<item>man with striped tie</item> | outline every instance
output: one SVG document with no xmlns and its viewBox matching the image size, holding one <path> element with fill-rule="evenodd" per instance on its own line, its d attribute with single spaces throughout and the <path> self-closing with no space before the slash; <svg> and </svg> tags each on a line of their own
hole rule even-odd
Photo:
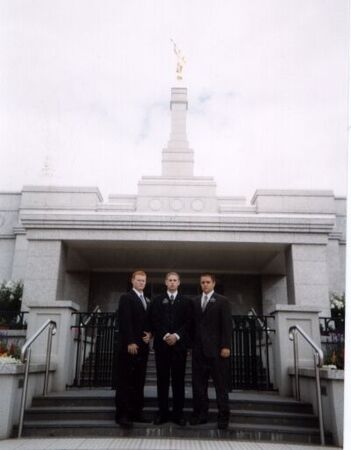
<svg viewBox="0 0 351 450">
<path fill-rule="evenodd" d="M 122 295 L 120 299 L 118 312 L 119 332 L 119 340 L 117 354 L 116 405 L 116 421 L 122 428 L 132 428 L 133 421 L 140 422 L 147 422 L 142 413 L 144 398 L 144 388 L 146 373 L 146 369 L 149 351 L 149 343 L 151 336 L 149 315 L 150 303 L 143 293 L 146 283 L 146 273 L 143 271 L 137 271 L 132 274 L 131 282 L 133 288 L 127 293 Z"/>
<path fill-rule="evenodd" d="M 232 323 L 228 299 L 214 291 L 216 282 L 214 274 L 204 273 L 200 278 L 202 294 L 194 299 L 194 338 L 192 352 L 193 415 L 190 421 L 191 425 L 205 424 L 208 419 L 209 402 L 207 389 L 210 375 L 215 386 L 218 411 L 218 429 L 224 429 L 228 428 L 229 418 L 228 381 L 229 377 L 229 360 L 231 344 Z"/>
</svg>

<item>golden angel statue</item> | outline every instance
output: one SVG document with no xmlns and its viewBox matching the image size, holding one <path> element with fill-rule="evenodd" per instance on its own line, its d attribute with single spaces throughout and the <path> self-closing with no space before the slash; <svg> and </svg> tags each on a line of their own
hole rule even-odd
<svg viewBox="0 0 351 450">
<path fill-rule="evenodd" d="M 171 41 L 173 44 L 173 49 L 175 54 L 177 58 L 176 75 L 177 80 L 183 80 L 183 72 L 186 61 L 185 57 L 175 43 L 172 38 Z"/>
</svg>

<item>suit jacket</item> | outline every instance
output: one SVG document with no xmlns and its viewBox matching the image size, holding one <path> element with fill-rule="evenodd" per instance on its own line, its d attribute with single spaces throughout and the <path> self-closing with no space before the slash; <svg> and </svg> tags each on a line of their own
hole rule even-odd
<svg viewBox="0 0 351 450">
<path fill-rule="evenodd" d="M 178 294 L 172 306 L 170 299 L 166 293 L 155 298 L 151 304 L 151 319 L 152 331 L 154 335 L 154 349 L 157 351 L 167 351 L 170 349 L 178 351 L 186 351 L 190 344 L 190 329 L 192 321 L 192 312 L 193 312 L 191 300 L 179 293 Z M 177 333 L 180 338 L 174 346 L 170 346 L 162 339 L 166 333 Z"/>
<path fill-rule="evenodd" d="M 221 348 L 231 348 L 232 324 L 231 314 L 228 299 L 225 297 L 215 292 L 209 300 L 204 313 L 201 308 L 201 296 L 194 298 L 194 334 L 193 353 L 202 352 L 207 357 L 219 357 Z"/>
<path fill-rule="evenodd" d="M 150 332 L 150 302 L 145 297 L 147 305 L 146 311 L 140 299 L 133 289 L 127 293 L 121 296 L 118 311 L 119 333 L 119 351 L 123 352 L 127 352 L 128 345 L 134 343 L 139 346 L 139 351 L 147 351 L 149 347 L 148 344 L 145 344 L 142 339 L 145 331 Z"/>
</svg>

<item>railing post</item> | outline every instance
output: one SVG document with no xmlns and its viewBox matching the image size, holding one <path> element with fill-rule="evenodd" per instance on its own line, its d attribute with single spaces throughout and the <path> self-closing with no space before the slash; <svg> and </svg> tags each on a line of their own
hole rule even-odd
<svg viewBox="0 0 351 450">
<path fill-rule="evenodd" d="M 25 369 L 23 387 L 21 401 L 20 416 L 19 420 L 18 433 L 18 437 L 19 439 L 22 435 L 23 426 L 24 414 L 25 406 L 27 395 L 28 382 L 31 353 L 31 348 L 29 347 L 25 364 Z"/>
<path fill-rule="evenodd" d="M 314 359 L 315 371 L 316 383 L 317 405 L 318 415 L 319 421 L 320 435 L 321 445 L 324 446 L 325 444 L 324 425 L 322 409 L 322 403 L 321 394 L 320 379 L 319 358 L 318 354 L 314 352 Z"/>
<path fill-rule="evenodd" d="M 317 406 L 319 422 L 320 434 L 321 445 L 325 446 L 324 428 L 322 406 L 321 396 L 320 381 L 320 373 L 319 369 L 323 364 L 324 357 L 323 352 L 315 343 L 304 331 L 300 326 L 294 325 L 289 328 L 289 339 L 293 341 L 294 351 L 295 382 L 296 392 L 298 392 L 297 400 L 300 400 L 299 378 L 298 373 L 299 368 L 298 365 L 298 360 L 297 333 L 299 332 L 303 338 L 307 341 L 314 351 L 313 354 L 315 371 L 316 385 Z"/>
<path fill-rule="evenodd" d="M 19 418 L 18 437 L 21 437 L 23 428 L 23 424 L 24 414 L 26 403 L 28 383 L 29 373 L 31 354 L 31 346 L 41 334 L 47 327 L 49 328 L 48 345 L 46 363 L 46 367 L 44 381 L 44 396 L 47 390 L 48 376 L 50 362 L 51 346 L 52 335 L 56 334 L 56 323 L 51 320 L 47 320 L 37 331 L 34 335 L 27 339 L 21 350 L 21 361 L 25 363 L 25 371 L 20 410 Z"/>
<path fill-rule="evenodd" d="M 51 323 L 49 326 L 48 333 L 47 348 L 46 357 L 46 361 L 45 374 L 43 392 L 43 396 L 47 396 L 48 387 L 49 375 L 50 363 L 51 359 L 52 339 L 54 327 L 55 326 Z"/>
<path fill-rule="evenodd" d="M 300 395 L 299 374 L 299 361 L 298 342 L 298 338 L 297 331 L 295 328 L 293 331 L 293 343 L 294 361 L 295 381 L 295 398 L 300 401 Z"/>
</svg>

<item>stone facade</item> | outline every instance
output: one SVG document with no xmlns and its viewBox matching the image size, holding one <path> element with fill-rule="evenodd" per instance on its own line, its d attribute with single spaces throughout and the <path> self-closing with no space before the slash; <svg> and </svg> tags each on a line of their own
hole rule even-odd
<svg viewBox="0 0 351 450">
<path fill-rule="evenodd" d="M 114 309 L 119 293 L 126 289 L 128 274 L 137 267 L 146 268 L 154 285 L 161 282 L 166 270 L 178 270 L 191 286 L 197 283 L 198 275 L 203 269 L 217 273 L 224 292 L 233 299 L 233 312 L 245 314 L 251 307 L 266 314 L 274 310 L 276 304 L 284 304 L 319 307 L 322 314 L 329 315 L 329 296 L 331 292 L 343 293 L 345 288 L 345 243 L 346 199 L 334 197 L 333 191 L 257 190 L 249 204 L 243 197 L 220 197 L 216 195 L 216 184 L 212 177 L 198 177 L 193 175 L 193 150 L 189 148 L 186 132 L 187 94 L 186 88 L 178 87 L 171 91 L 171 132 L 169 142 L 162 152 L 162 175 L 141 177 L 136 196 L 111 195 L 105 203 L 97 188 L 83 187 L 26 186 L 18 193 L 0 192 L 0 279 L 22 279 L 24 283 L 24 304 L 54 305 L 57 300 L 70 300 L 78 304 L 81 310 L 91 309 L 95 301 L 91 296 L 92 273 L 116 273 L 116 284 L 104 289 L 95 287 L 99 301 L 105 304 L 107 310 Z M 251 289 L 250 283 L 261 288 Z"/>
<path fill-rule="evenodd" d="M 287 370 L 292 363 L 292 347 L 288 337 L 288 327 L 299 322 L 319 342 L 319 315 L 330 316 L 329 296 L 331 292 L 342 294 L 345 289 L 345 251 L 346 199 L 334 197 L 333 191 L 257 190 L 249 203 L 242 197 L 221 197 L 216 195 L 216 184 L 213 178 L 193 176 L 193 150 L 189 148 L 186 132 L 187 90 L 179 86 L 171 91 L 171 132 L 169 142 L 162 152 L 162 175 L 142 177 L 138 185 L 137 195 L 111 195 L 106 203 L 96 187 L 25 186 L 19 193 L 0 192 L 0 279 L 24 280 L 23 309 L 29 309 L 28 334 L 32 335 L 48 317 L 57 322 L 57 334 L 53 341 L 52 360 L 58 366 L 52 381 L 54 390 L 62 390 L 73 382 L 75 343 L 72 327 L 75 311 L 91 311 L 97 304 L 105 311 L 115 311 L 121 293 L 127 289 L 130 273 L 138 267 L 148 272 L 148 296 L 160 293 L 166 271 L 175 270 L 181 274 L 183 290 L 190 296 L 198 292 L 199 274 L 204 271 L 214 272 L 217 277 L 217 290 L 227 295 L 231 302 L 232 314 L 246 315 L 252 307 L 258 314 L 273 314 L 275 318 L 275 334 L 272 338 L 274 364 L 274 384 L 284 396 L 292 392 Z M 32 358 L 37 364 L 44 361 L 44 337 L 34 345 Z M 310 348 L 302 348 L 303 362 L 307 368 L 313 363 Z"/>
</svg>

